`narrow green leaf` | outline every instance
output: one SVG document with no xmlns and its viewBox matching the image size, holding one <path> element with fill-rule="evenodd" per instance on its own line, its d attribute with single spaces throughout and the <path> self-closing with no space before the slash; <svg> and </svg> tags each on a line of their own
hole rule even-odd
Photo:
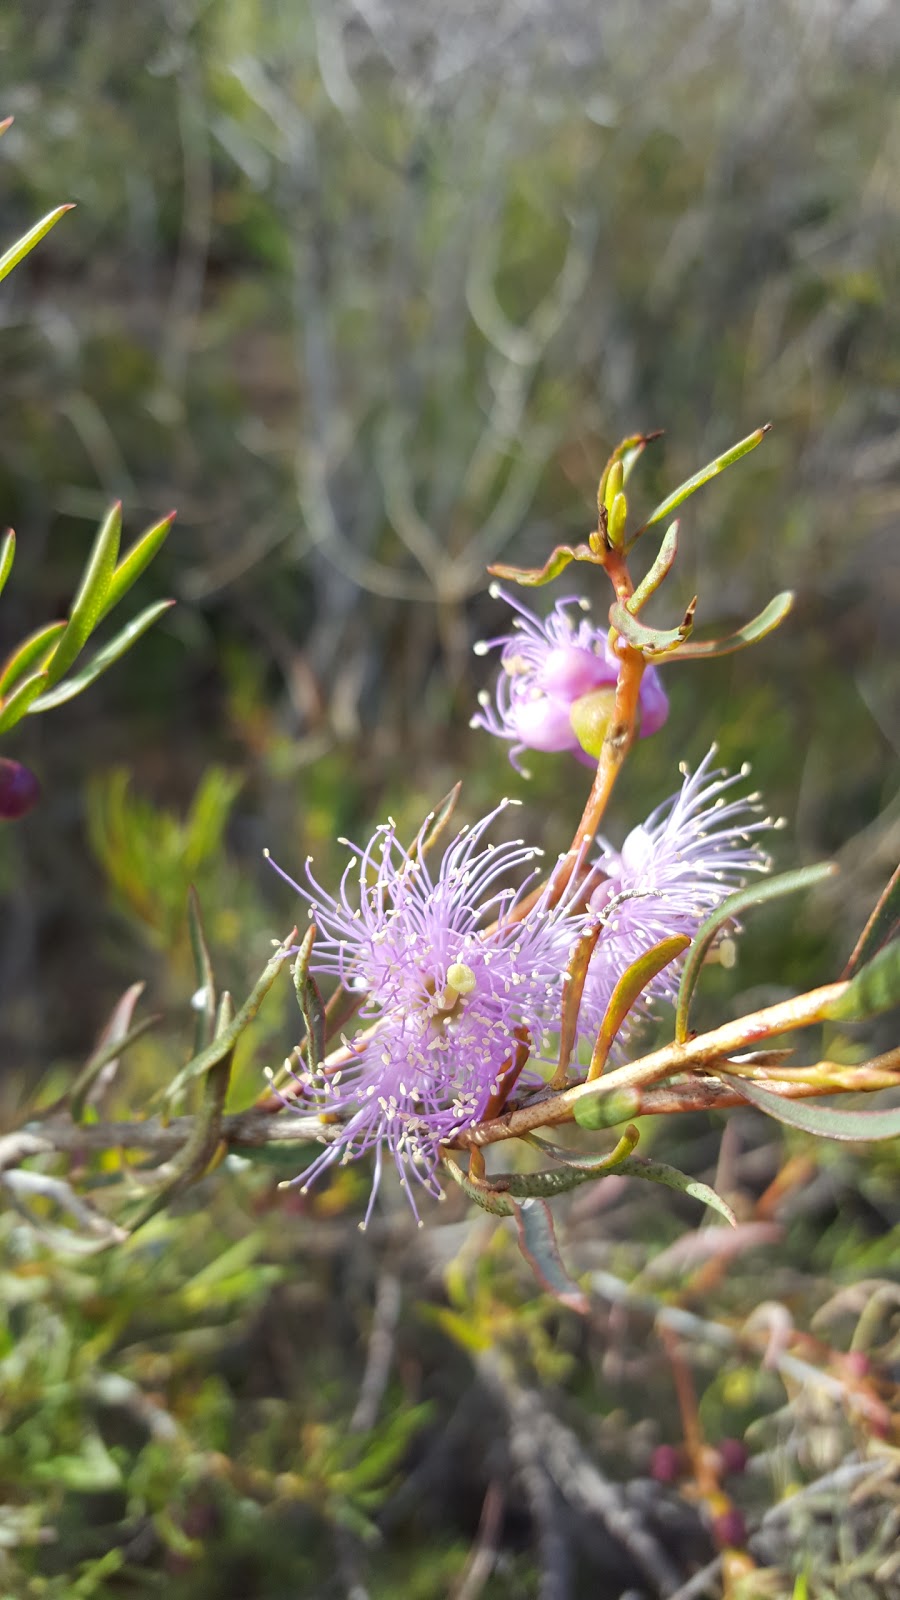
<svg viewBox="0 0 900 1600">
<path fill-rule="evenodd" d="M 424 823 L 419 835 L 410 852 L 411 855 L 427 855 L 441 839 L 455 811 L 463 784 L 457 783 L 438 803 L 429 814 Z"/>
<path fill-rule="evenodd" d="M 631 537 L 630 548 L 644 531 L 667 516 L 696 491 L 712 479 L 758 446 L 771 428 L 772 424 L 766 424 L 736 444 L 723 454 L 708 464 L 683 483 L 657 505 L 641 528 Z"/>
<path fill-rule="evenodd" d="M 612 1044 L 632 1008 L 648 984 L 668 965 L 684 953 L 691 941 L 689 936 L 681 934 L 662 940 L 635 960 L 619 978 L 611 997 L 594 1046 L 587 1081 L 598 1078 L 603 1071 Z"/>
<path fill-rule="evenodd" d="M 608 484 L 610 476 L 617 463 L 622 462 L 622 483 L 627 484 L 631 474 L 648 444 L 662 437 L 662 430 L 656 430 L 648 434 L 637 434 L 627 437 L 618 444 L 609 458 L 602 473 L 598 490 L 598 505 L 605 504 Z"/>
<path fill-rule="evenodd" d="M 889 942 L 900 930 L 900 866 L 898 866 L 874 908 L 847 963 L 843 976 L 850 979 L 885 944 Z"/>
<path fill-rule="evenodd" d="M 544 1200 L 532 1198 L 513 1204 L 520 1248 L 541 1287 L 569 1308 L 586 1316 L 591 1308 L 589 1298 L 566 1270 L 559 1252 L 550 1208 Z"/>
<path fill-rule="evenodd" d="M 185 1065 L 165 1091 L 165 1099 L 170 1102 L 179 1096 L 190 1081 L 216 1067 L 234 1047 L 241 1034 L 255 1017 L 291 951 L 298 930 L 293 929 L 287 939 L 275 952 L 232 1022 L 207 1048 L 196 1055 Z"/>
<path fill-rule="evenodd" d="M 475 1183 L 471 1180 L 448 1150 L 443 1150 L 442 1155 L 442 1162 L 453 1179 L 464 1192 L 483 1209 L 494 1215 L 509 1216 L 513 1214 L 513 1201 L 498 1193 L 494 1193 L 489 1186 Z"/>
<path fill-rule="evenodd" d="M 568 1066 L 578 1033 L 578 1021 L 585 982 L 590 961 L 603 928 L 603 923 L 599 921 L 578 938 L 569 954 L 563 978 L 558 1065 L 553 1078 L 553 1086 L 558 1088 L 564 1086 Z"/>
<path fill-rule="evenodd" d="M 503 564 L 493 564 L 487 569 L 494 577 L 524 586 L 542 586 L 554 580 L 568 565 L 571 561 L 585 561 L 596 564 L 597 558 L 587 545 L 579 545 L 574 548 L 566 545 L 560 545 L 552 553 L 542 568 L 523 569 Z"/>
<path fill-rule="evenodd" d="M 66 629 L 56 648 L 49 669 L 49 687 L 53 687 L 68 670 L 80 652 L 101 615 L 116 563 L 121 533 L 121 503 L 117 501 L 107 514 L 98 531 L 78 590 L 74 599 Z"/>
<path fill-rule="evenodd" d="M 728 655 L 757 642 L 778 627 L 785 619 L 793 608 L 794 598 L 793 592 L 785 591 L 774 597 L 761 613 L 732 634 L 721 638 L 697 641 L 693 640 L 678 647 L 669 657 L 670 661 L 705 659 Z"/>
<path fill-rule="evenodd" d="M 619 1163 L 616 1171 L 617 1175 L 635 1177 L 658 1183 L 686 1194 L 718 1212 L 733 1226 L 737 1225 L 735 1215 L 725 1200 L 708 1185 L 692 1178 L 672 1166 L 645 1157 L 629 1157 Z"/>
<path fill-rule="evenodd" d="M 764 1088 L 756 1081 L 730 1075 L 716 1067 L 716 1076 L 726 1083 L 738 1094 L 774 1119 L 812 1135 L 850 1142 L 879 1141 L 900 1136 L 900 1107 L 871 1111 L 855 1111 L 836 1106 L 827 1106 L 807 1099 L 793 1100 Z"/>
<path fill-rule="evenodd" d="M 588 1177 L 600 1176 L 616 1167 L 624 1158 L 632 1153 L 639 1141 L 639 1130 L 631 1124 L 623 1133 L 612 1150 L 600 1153 L 592 1152 L 585 1153 L 558 1145 L 540 1136 L 533 1134 L 524 1135 L 523 1140 L 563 1166 Z"/>
<path fill-rule="evenodd" d="M 36 672 L 21 680 L 0 708 L 0 733 L 5 733 L 19 721 L 29 710 L 48 682 L 47 670 Z"/>
<path fill-rule="evenodd" d="M 229 1085 L 234 1046 L 234 1041 L 206 1074 L 201 1105 L 188 1138 L 176 1157 L 168 1163 L 166 1180 L 132 1220 L 130 1230 L 132 1234 L 166 1206 L 176 1196 L 202 1177 L 215 1156 L 220 1142 L 222 1118 Z M 214 1023 L 214 1030 L 217 1040 L 230 1034 L 235 1020 L 233 1003 L 229 991 L 223 991 Z"/>
<path fill-rule="evenodd" d="M 10 528 L 6 532 L 0 544 L 0 593 L 1 595 L 12 568 L 15 556 L 16 544 L 16 538 L 14 530 Z"/>
<path fill-rule="evenodd" d="M 191 1001 L 197 1015 L 194 1044 L 195 1054 L 210 1044 L 216 1034 L 216 1010 L 217 1000 L 214 973 L 203 924 L 199 898 L 193 883 L 188 890 L 188 914 L 189 934 L 198 988 Z"/>
<path fill-rule="evenodd" d="M 858 1023 L 900 1004 L 900 939 L 885 946 L 865 965 L 858 970 L 838 999 L 832 1002 L 823 1014 L 827 1019 Z"/>
<path fill-rule="evenodd" d="M 20 643 L 7 659 L 0 671 L 0 699 L 4 698 L 23 677 L 32 672 L 42 670 L 67 624 L 63 621 L 45 625 Z"/>
<path fill-rule="evenodd" d="M 688 608 L 683 621 L 678 627 L 668 630 L 653 629 L 638 620 L 625 605 L 617 601 L 610 609 L 610 622 L 628 643 L 647 656 L 659 655 L 670 651 L 687 639 L 693 626 L 693 615 L 696 602 L 696 596 Z"/>
<path fill-rule="evenodd" d="M 838 868 L 832 863 L 821 863 L 810 867 L 798 869 L 756 882 L 727 897 L 702 925 L 698 931 L 684 965 L 676 1007 L 675 1036 L 677 1042 L 682 1043 L 688 1038 L 690 1004 L 706 955 L 720 930 L 728 922 L 736 919 L 754 907 L 812 887 L 835 874 Z"/>
<path fill-rule="evenodd" d="M 115 1031 L 118 1009 L 132 1002 L 132 995 L 136 1000 L 136 991 L 143 990 L 143 983 L 132 986 L 121 999 L 100 1040 L 97 1047 L 77 1077 L 62 1104 L 67 1100 L 73 1121 L 80 1121 L 91 1090 L 104 1068 L 116 1061 L 140 1038 L 161 1021 L 160 1014 L 146 1016 L 124 1032 Z"/>
<path fill-rule="evenodd" d="M 628 611 L 636 615 L 651 596 L 658 589 L 672 567 L 677 555 L 680 522 L 677 520 L 670 525 L 664 536 L 656 556 L 649 570 L 626 603 Z"/>
<path fill-rule="evenodd" d="M 306 1029 L 304 1048 L 309 1071 L 314 1074 L 325 1055 L 325 1010 L 318 986 L 309 972 L 309 963 L 316 935 L 315 925 L 311 924 L 301 944 L 292 968 L 292 974 L 298 1003 Z"/>
<path fill-rule="evenodd" d="M 53 227 L 65 213 L 74 208 L 71 202 L 58 207 L 46 215 L 8 249 L 0 258 L 0 282 L 6 277 Z"/>
<path fill-rule="evenodd" d="M 137 580 L 161 548 L 171 530 L 176 514 L 173 510 L 167 516 L 144 532 L 119 562 L 112 575 L 103 605 L 98 617 L 98 623 L 120 601 Z"/>
<path fill-rule="evenodd" d="M 66 681 L 42 696 L 30 707 L 32 714 L 47 711 L 70 700 L 85 690 L 126 653 L 129 648 L 163 615 L 175 604 L 174 600 L 164 600 L 149 607 L 135 618 L 94 655 L 88 663 Z"/>
<path fill-rule="evenodd" d="M 506 1194 L 516 1198 L 539 1198 L 550 1199 L 590 1181 L 595 1181 L 617 1169 L 621 1163 L 635 1148 L 639 1140 L 639 1131 L 630 1125 L 623 1133 L 613 1150 L 601 1155 L 590 1155 L 578 1161 L 570 1152 L 529 1136 L 526 1141 L 548 1154 L 560 1164 L 555 1169 L 526 1173 L 519 1172 L 492 1175 L 484 1186 L 494 1194 Z"/>
</svg>

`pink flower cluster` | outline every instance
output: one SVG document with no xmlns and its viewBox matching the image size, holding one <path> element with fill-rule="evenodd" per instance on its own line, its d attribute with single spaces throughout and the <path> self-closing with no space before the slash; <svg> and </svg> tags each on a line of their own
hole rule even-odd
<svg viewBox="0 0 900 1600">
<path fill-rule="evenodd" d="M 642 953 L 671 934 L 693 934 L 727 895 L 769 864 L 756 839 L 772 822 L 759 814 L 758 796 L 735 794 L 738 779 L 713 768 L 713 750 L 674 796 L 628 835 L 619 851 L 604 842 L 591 865 L 600 879 L 586 909 L 552 905 L 544 893 L 519 921 L 513 917 L 539 854 L 519 841 L 491 844 L 484 835 L 509 802 L 457 835 L 434 869 L 418 843 L 410 852 L 399 843 L 393 822 L 381 827 L 363 850 L 354 846 L 336 898 L 323 891 L 307 867 L 307 886 L 292 885 L 306 899 L 317 930 L 310 969 L 362 994 L 359 1032 L 313 1072 L 297 1072 L 301 1098 L 342 1119 L 339 1133 L 297 1181 L 306 1186 L 333 1164 L 375 1151 L 375 1174 L 367 1221 L 380 1183 L 385 1153 L 392 1158 L 415 1211 L 410 1179 L 436 1195 L 441 1144 L 480 1121 L 525 1049 L 539 1060 L 544 1036 L 558 1030 L 562 980 L 568 954 L 577 937 L 600 920 L 601 933 L 589 966 L 580 1015 L 580 1034 L 589 1052 L 618 977 Z M 670 966 L 644 993 L 644 1006 L 673 997 L 675 974 Z M 511 888 L 510 879 L 530 867 L 524 883 Z"/>
</svg>

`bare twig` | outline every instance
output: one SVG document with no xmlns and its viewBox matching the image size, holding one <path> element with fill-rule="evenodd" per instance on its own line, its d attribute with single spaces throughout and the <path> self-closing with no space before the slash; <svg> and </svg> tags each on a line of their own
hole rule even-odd
<svg viewBox="0 0 900 1600">
<path fill-rule="evenodd" d="M 379 1279 L 368 1346 L 366 1363 L 357 1403 L 349 1423 L 349 1432 L 367 1432 L 374 1426 L 388 1380 L 394 1352 L 395 1336 L 402 1300 L 400 1280 L 391 1272 L 385 1270 Z"/>
</svg>

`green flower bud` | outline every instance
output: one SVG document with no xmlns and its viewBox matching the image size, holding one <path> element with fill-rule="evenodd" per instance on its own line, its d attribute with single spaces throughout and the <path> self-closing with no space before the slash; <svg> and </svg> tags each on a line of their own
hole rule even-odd
<svg viewBox="0 0 900 1600">
<path fill-rule="evenodd" d="M 591 757 L 598 759 L 613 715 L 615 700 L 615 688 L 611 686 L 596 689 L 574 701 L 569 709 L 570 723 L 581 748 Z"/>
</svg>

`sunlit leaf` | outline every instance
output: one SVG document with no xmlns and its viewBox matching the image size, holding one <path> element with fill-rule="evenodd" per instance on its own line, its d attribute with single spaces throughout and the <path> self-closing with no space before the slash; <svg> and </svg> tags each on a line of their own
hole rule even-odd
<svg viewBox="0 0 900 1600">
<path fill-rule="evenodd" d="M 77 657 L 101 616 L 118 555 L 121 532 L 121 502 L 116 502 L 103 520 L 96 536 L 79 588 L 73 601 L 67 626 L 59 642 L 49 665 L 49 688 L 58 683 Z"/>
<path fill-rule="evenodd" d="M 732 634 L 716 639 L 686 642 L 671 653 L 670 661 L 705 659 L 728 655 L 757 642 L 778 627 L 785 619 L 793 608 L 794 596 L 792 592 L 786 591 L 777 595 L 758 615 Z"/>
<path fill-rule="evenodd" d="M 538 1199 L 528 1199 L 513 1203 L 520 1248 L 541 1287 L 570 1309 L 586 1316 L 590 1309 L 589 1298 L 566 1270 L 559 1252 L 550 1208 L 545 1201 Z"/>
<path fill-rule="evenodd" d="M 463 784 L 457 783 L 432 810 L 426 819 L 420 835 L 409 854 L 427 855 L 442 838 L 455 811 Z"/>
<path fill-rule="evenodd" d="M 583 992 L 590 961 L 603 928 L 602 922 L 598 921 L 578 938 L 568 957 L 563 977 L 558 1066 L 553 1076 L 552 1087 L 558 1088 L 565 1084 L 568 1066 L 578 1034 L 578 1022 Z"/>
<path fill-rule="evenodd" d="M 664 630 L 650 628 L 638 619 L 620 602 L 614 603 L 610 610 L 610 622 L 627 642 L 647 656 L 659 655 L 669 651 L 689 637 L 693 624 L 693 615 L 696 602 L 696 596 L 688 608 L 681 624 L 674 629 Z"/>
<path fill-rule="evenodd" d="M 824 1010 L 823 1016 L 830 1020 L 859 1022 L 900 1005 L 900 941 L 896 941 L 882 948 L 866 965 L 859 968 L 841 995 Z"/>
<path fill-rule="evenodd" d="M 815 1136 L 850 1142 L 886 1140 L 900 1136 L 900 1107 L 869 1111 L 858 1111 L 815 1103 L 807 1099 L 794 1100 L 762 1087 L 757 1081 L 731 1075 L 717 1068 L 716 1075 L 736 1093 L 775 1120 Z"/>
<path fill-rule="evenodd" d="M 193 883 L 188 889 L 188 916 L 189 934 L 197 984 L 192 1004 L 197 1014 L 194 1047 L 195 1054 L 212 1042 L 216 1031 L 216 1008 L 217 1000 L 213 967 L 203 924 L 200 901 Z"/>
<path fill-rule="evenodd" d="M 737 1225 L 735 1215 L 727 1203 L 714 1189 L 667 1164 L 649 1158 L 633 1156 L 621 1161 L 616 1170 L 617 1175 L 634 1177 L 661 1184 L 690 1196 L 722 1215 L 733 1226 Z"/>
<path fill-rule="evenodd" d="M 605 504 L 609 477 L 616 464 L 620 462 L 622 466 L 622 480 L 625 485 L 648 444 L 662 437 L 662 430 L 655 430 L 648 434 L 637 434 L 627 437 L 617 445 L 607 462 L 602 473 L 598 490 L 598 504 Z"/>
<path fill-rule="evenodd" d="M 171 530 L 176 514 L 173 510 L 163 519 L 146 530 L 118 563 L 112 575 L 103 605 L 98 617 L 98 623 L 116 605 L 134 584 L 161 548 Z"/>
<path fill-rule="evenodd" d="M 626 603 L 628 611 L 635 616 L 646 602 L 659 587 L 673 566 L 677 554 L 680 523 L 677 520 L 670 525 L 664 536 L 656 556 L 649 570 Z"/>
<path fill-rule="evenodd" d="M 43 626 L 19 644 L 7 659 L 0 673 L 0 699 L 4 698 L 19 681 L 30 673 L 42 670 L 67 624 L 63 621 Z"/>
<path fill-rule="evenodd" d="M 121 1488 L 122 1474 L 120 1467 L 96 1429 L 87 1425 L 79 1442 L 78 1454 L 61 1452 L 55 1453 L 52 1460 L 36 1462 L 31 1469 L 36 1478 L 48 1482 L 57 1491 L 61 1488 L 79 1494 L 99 1494 Z M 91 1591 L 97 1593 L 92 1584 Z"/>
<path fill-rule="evenodd" d="M 165 600 L 153 604 L 136 617 L 93 656 L 89 662 L 76 673 L 42 696 L 31 708 L 32 713 L 47 711 L 70 700 L 85 690 L 126 653 L 131 646 L 162 616 L 176 603 L 172 600 Z"/>
<path fill-rule="evenodd" d="M 58 207 L 46 215 L 11 246 L 0 258 L 0 282 L 4 279 L 30 252 L 39 242 L 49 232 L 65 213 L 74 208 L 71 202 Z"/>
<path fill-rule="evenodd" d="M 5 701 L 0 709 L 0 733 L 6 732 L 18 722 L 31 708 L 48 682 L 48 675 L 46 669 L 34 673 L 20 681 Z"/>
<path fill-rule="evenodd" d="M 190 1081 L 212 1069 L 231 1051 L 242 1033 L 254 1018 L 290 954 L 296 934 L 295 928 L 283 944 L 278 947 L 231 1024 L 204 1050 L 194 1056 L 176 1076 L 165 1092 L 165 1097 L 169 1102 L 179 1096 Z"/>
<path fill-rule="evenodd" d="M 309 963 L 316 935 L 315 925 L 311 924 L 301 944 L 292 968 L 292 975 L 297 999 L 306 1028 L 305 1051 L 309 1072 L 315 1073 L 325 1054 L 325 1010 L 319 988 L 309 971 Z"/>
<path fill-rule="evenodd" d="M 655 507 L 644 524 L 632 537 L 630 545 L 648 528 L 665 518 L 697 490 L 756 447 L 771 429 L 771 423 L 759 428 L 701 469 L 677 488 Z"/>
<path fill-rule="evenodd" d="M 900 931 L 900 866 L 898 866 L 874 908 L 847 963 L 843 976 L 849 979 L 887 943 Z"/>
<path fill-rule="evenodd" d="M 688 935 L 681 934 L 662 940 L 635 960 L 619 978 L 609 1002 L 593 1050 L 587 1081 L 595 1079 L 602 1073 L 611 1047 L 616 1036 L 632 1008 L 648 984 L 673 961 L 685 952 L 691 941 Z"/>
<path fill-rule="evenodd" d="M 832 863 L 822 863 L 757 881 L 727 897 L 701 926 L 694 939 L 683 968 L 676 1007 L 675 1030 L 676 1042 L 684 1043 L 688 1035 L 690 1003 L 706 956 L 722 927 L 754 907 L 815 886 L 836 873 L 838 868 Z"/>
<path fill-rule="evenodd" d="M 2 593 L 12 568 L 15 556 L 16 544 L 16 537 L 14 532 L 10 527 L 0 541 L 0 595 Z"/>
<path fill-rule="evenodd" d="M 189 1136 L 176 1156 L 167 1162 L 165 1181 L 131 1220 L 131 1233 L 135 1232 L 168 1205 L 172 1199 L 202 1177 L 213 1161 L 220 1144 L 222 1118 L 229 1085 L 235 1039 L 205 1075 L 201 1105 L 195 1115 Z M 216 1040 L 223 1039 L 231 1034 L 234 1021 L 234 1007 L 229 991 L 223 991 L 214 1023 Z"/>
<path fill-rule="evenodd" d="M 523 569 L 503 564 L 493 564 L 487 569 L 494 577 L 524 586 L 541 586 L 554 580 L 573 560 L 596 563 L 596 557 L 587 544 L 574 547 L 560 545 L 552 553 L 542 568 Z"/>
</svg>

